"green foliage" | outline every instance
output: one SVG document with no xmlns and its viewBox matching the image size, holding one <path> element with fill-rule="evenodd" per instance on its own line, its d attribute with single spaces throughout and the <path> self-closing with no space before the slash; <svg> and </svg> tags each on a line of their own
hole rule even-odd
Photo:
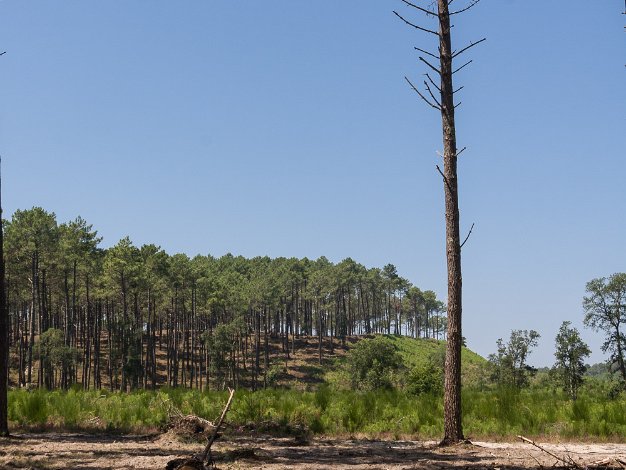
<svg viewBox="0 0 626 470">
<path fill-rule="evenodd" d="M 233 353 L 236 347 L 238 335 L 242 334 L 244 327 L 243 321 L 239 318 L 227 323 L 223 323 L 216 326 L 212 332 L 206 332 L 204 335 L 204 340 L 208 350 L 210 359 L 210 370 L 223 390 L 226 386 L 226 381 L 232 374 L 235 363 Z"/>
<path fill-rule="evenodd" d="M 591 280 L 586 286 L 587 295 L 583 300 L 583 307 L 585 311 L 584 324 L 596 331 L 603 331 L 605 335 L 605 341 L 602 347 L 603 352 L 609 352 L 611 356 L 611 361 L 620 375 L 622 383 L 626 384 L 626 273 L 616 273 L 607 278 L 599 278 Z"/>
<path fill-rule="evenodd" d="M 389 435 L 405 435 L 424 439 L 440 437 L 443 409 L 441 396 L 429 394 L 414 395 L 396 390 L 356 391 L 340 391 L 324 387 L 315 392 L 269 389 L 256 392 L 237 391 L 228 420 L 235 427 L 264 424 L 268 430 L 290 434 L 296 429 L 304 427 L 315 433 L 333 435 L 362 433 L 370 436 Z M 509 437 L 520 434 L 550 438 L 581 438 L 624 439 L 626 435 L 626 397 L 622 394 L 612 399 L 587 385 L 580 388 L 578 400 L 572 402 L 565 393 L 548 389 L 502 387 L 492 390 L 465 389 L 462 395 L 464 427 L 468 435 L 477 438 Z M 9 420 L 23 427 L 51 427 L 80 430 L 99 429 L 126 432 L 144 432 L 165 426 L 169 409 L 174 406 L 184 414 L 193 414 L 214 421 L 219 415 L 227 397 L 225 392 L 202 393 L 178 388 L 150 392 L 114 393 L 94 391 L 36 391 L 14 390 L 9 392 Z"/>
<path fill-rule="evenodd" d="M 43 390 L 36 390 L 32 392 L 20 391 L 13 391 L 9 392 L 9 397 L 8 416 L 9 420 L 14 421 L 22 425 L 41 425 L 46 423 L 48 419 L 48 393 Z"/>
<path fill-rule="evenodd" d="M 492 379 L 502 386 L 510 386 L 518 388 L 524 387 L 529 384 L 529 378 L 537 371 L 527 364 L 527 360 L 532 348 L 537 346 L 540 336 L 535 330 L 512 330 L 509 341 L 505 344 L 501 338 L 497 340 L 497 353 L 489 355 L 489 360 L 492 370 Z"/>
<path fill-rule="evenodd" d="M 605 362 L 597 363 L 590 365 L 586 365 L 585 376 L 591 377 L 598 378 L 602 380 L 609 380 L 611 376 L 611 368 L 609 363 Z"/>
<path fill-rule="evenodd" d="M 44 357 L 43 384 L 48 387 L 70 387 L 72 379 L 88 387 L 111 387 L 122 390 L 139 389 L 143 383 L 160 384 L 167 373 L 168 385 L 200 386 L 195 374 L 201 373 L 202 383 L 222 389 L 225 385 L 258 387 L 263 376 L 273 382 L 274 371 L 264 370 L 278 355 L 271 344 L 265 352 L 265 337 L 321 336 L 325 341 L 331 334 L 346 346 L 348 333 L 363 330 L 368 333 L 404 332 L 417 336 L 443 336 L 445 331 L 445 307 L 432 291 L 419 289 L 400 276 L 395 266 L 388 264 L 383 268 L 368 268 L 349 257 L 335 264 L 322 256 L 316 260 L 283 258 L 199 255 L 191 258 L 184 254 L 168 254 L 155 244 L 136 246 L 128 236 L 104 249 L 100 245 L 101 239 L 93 226 L 80 217 L 58 224 L 55 214 L 38 207 L 16 211 L 6 225 L 5 244 L 8 275 L 8 307 L 11 324 L 24 324 L 15 335 L 11 335 L 11 379 L 24 386 L 37 371 L 39 357 L 33 349 L 34 340 L 51 326 L 63 331 L 65 344 L 74 346 L 80 353 L 78 362 L 72 361 L 70 352 L 52 344 L 53 351 L 46 351 L 46 337 L 39 350 Z M 248 355 L 251 348 L 263 350 L 258 369 L 241 360 L 241 351 Z M 199 367 L 205 358 L 200 351 L 203 341 L 209 351 L 209 367 Z M 161 355 L 153 350 L 157 341 L 168 362 L 163 368 Z M 366 380 L 374 383 L 381 377 L 378 369 Z M 379 361 L 375 369 L 386 368 Z M 21 353 L 22 362 L 16 359 L 17 352 Z M 389 386 L 388 376 L 381 385 Z"/>
<path fill-rule="evenodd" d="M 386 340 L 394 345 L 401 358 L 402 367 L 408 374 L 393 373 L 394 386 L 405 387 L 413 393 L 420 393 L 425 388 L 421 385 L 416 385 L 426 373 L 427 379 L 431 385 L 425 387 L 435 392 L 440 389 L 435 377 L 443 370 L 445 357 L 445 342 L 433 339 L 413 338 L 394 335 L 382 335 Z M 462 351 L 462 378 L 465 386 L 480 387 L 487 381 L 488 363 L 484 358 L 463 346 Z M 352 382 L 348 357 L 337 360 L 336 364 L 328 370 L 325 375 L 326 382 L 333 387 L 341 389 L 346 388 L 351 388 Z"/>
<path fill-rule="evenodd" d="M 577 329 L 570 326 L 572 322 L 564 321 L 556 337 L 556 349 L 555 354 L 556 362 L 553 368 L 554 372 L 564 391 L 566 391 L 574 401 L 577 397 L 577 392 L 583 381 L 583 377 L 586 370 L 584 359 L 589 356 L 591 352 L 587 344 L 583 342 Z"/>
<path fill-rule="evenodd" d="M 44 367 L 51 367 L 55 369 L 67 368 L 77 361 L 78 350 L 65 345 L 63 332 L 58 329 L 51 328 L 42 333 L 38 341 L 35 345 L 35 351 L 37 356 L 41 358 Z"/>
<path fill-rule="evenodd" d="M 347 360 L 352 386 L 353 389 L 371 390 L 382 388 L 392 388 L 396 380 L 394 374 L 402 367 L 402 358 L 393 342 L 382 336 L 379 336 L 372 339 L 363 340 L 358 342 L 354 348 L 350 350 Z"/>
<path fill-rule="evenodd" d="M 433 362 L 427 364 L 414 367 L 409 373 L 406 380 L 405 387 L 408 393 L 415 395 L 426 394 L 424 393 L 437 394 L 441 394 L 443 391 L 443 367 Z"/>
<path fill-rule="evenodd" d="M 283 364 L 274 364 L 268 368 L 265 379 L 267 387 L 274 387 L 277 385 L 282 374 L 286 373 L 286 370 Z"/>
</svg>

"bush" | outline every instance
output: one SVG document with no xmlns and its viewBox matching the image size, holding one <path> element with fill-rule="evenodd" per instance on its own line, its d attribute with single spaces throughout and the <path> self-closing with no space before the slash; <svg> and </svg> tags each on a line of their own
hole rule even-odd
<svg viewBox="0 0 626 470">
<path fill-rule="evenodd" d="M 395 382 L 394 375 L 402 366 L 402 358 L 398 351 L 397 347 L 388 339 L 384 337 L 374 337 L 376 338 L 361 341 L 351 350 L 348 356 L 348 365 L 352 388 L 354 389 L 371 390 L 382 388 L 392 389 Z"/>
<path fill-rule="evenodd" d="M 275 364 L 268 368 L 266 375 L 266 383 L 268 387 L 276 387 L 279 383 L 280 377 L 286 373 L 286 367 L 282 364 Z"/>
<path fill-rule="evenodd" d="M 443 369 L 431 362 L 426 364 L 417 366 L 412 369 L 408 375 L 405 385 L 407 392 L 412 395 L 429 394 L 441 394 L 443 391 Z"/>
</svg>

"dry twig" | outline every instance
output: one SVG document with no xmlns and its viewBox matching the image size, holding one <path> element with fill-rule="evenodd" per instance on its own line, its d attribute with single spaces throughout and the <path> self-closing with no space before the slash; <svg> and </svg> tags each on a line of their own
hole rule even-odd
<svg viewBox="0 0 626 470">
<path fill-rule="evenodd" d="M 532 445 L 547 454 L 554 458 L 559 462 L 566 465 L 568 468 L 572 468 L 583 469 L 585 468 L 573 460 L 571 456 L 563 457 L 557 455 L 541 446 L 532 440 L 520 435 L 516 436 L 523 441 Z"/>
</svg>

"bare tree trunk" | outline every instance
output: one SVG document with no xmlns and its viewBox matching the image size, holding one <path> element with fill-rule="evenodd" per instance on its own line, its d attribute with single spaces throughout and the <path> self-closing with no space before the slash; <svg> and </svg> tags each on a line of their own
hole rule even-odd
<svg viewBox="0 0 626 470">
<path fill-rule="evenodd" d="M 463 434 L 461 418 L 461 397 L 462 289 L 460 235 L 458 199 L 457 157 L 452 60 L 452 52 L 450 32 L 450 18 L 447 0 L 438 0 L 441 79 L 441 110 L 444 150 L 444 179 L 446 238 L 446 252 L 448 275 L 448 318 L 449 322 L 445 366 L 444 409 L 444 436 L 443 443 L 451 443 L 463 440 Z"/>
<path fill-rule="evenodd" d="M 469 10 L 481 0 L 470 0 L 466 7 L 459 6 L 458 10 L 450 13 L 449 6 L 452 0 L 436 0 L 437 12 L 405 0 L 401 0 L 407 5 L 438 20 L 438 31 L 422 27 L 408 21 L 395 11 L 393 12 L 408 25 L 424 32 L 435 35 L 438 40 L 438 55 L 416 47 L 415 49 L 439 60 L 439 68 L 423 57 L 418 58 L 441 77 L 439 86 L 427 73 L 428 81 L 424 80 L 427 93 L 423 94 L 405 77 L 412 88 L 429 106 L 441 112 L 444 153 L 443 158 L 444 172 L 437 166 L 444 183 L 446 234 L 446 253 L 448 276 L 448 326 L 445 371 L 444 402 L 444 438 L 441 444 L 451 444 L 463 440 L 461 416 L 461 393 L 462 295 L 461 250 L 459 219 L 457 166 L 457 151 L 453 78 L 454 73 L 469 65 L 470 61 L 455 70 L 453 68 L 453 59 L 484 40 L 474 42 L 456 52 L 452 51 L 450 16 Z M 439 101 L 434 92 L 439 91 Z"/>
</svg>

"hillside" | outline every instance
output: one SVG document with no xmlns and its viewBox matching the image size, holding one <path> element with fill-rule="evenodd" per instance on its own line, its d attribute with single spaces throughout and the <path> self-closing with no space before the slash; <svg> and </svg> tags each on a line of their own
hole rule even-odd
<svg viewBox="0 0 626 470">
<path fill-rule="evenodd" d="M 331 353 L 328 341 L 324 344 L 322 365 L 319 361 L 317 338 L 301 338 L 296 341 L 296 351 L 288 362 L 286 367 L 281 367 L 277 379 L 278 385 L 300 388 L 311 388 L 326 382 L 337 384 L 345 381 L 342 372 L 350 349 L 359 342 L 374 337 L 373 335 L 348 337 L 344 346 L 337 340 Z M 445 354 L 445 341 L 432 339 L 418 339 L 402 336 L 382 335 L 394 343 L 402 357 L 405 368 L 410 369 L 431 362 L 443 366 Z M 480 383 L 484 377 L 487 360 L 481 356 L 467 348 L 462 347 L 462 373 L 464 384 L 468 385 Z"/>
<path fill-rule="evenodd" d="M 268 372 L 268 385 L 306 390 L 316 388 L 322 384 L 342 382 L 344 378 L 340 377 L 350 349 L 359 342 L 374 337 L 374 335 L 346 337 L 345 343 L 335 338 L 331 343 L 330 338 L 325 338 L 322 347 L 322 358 L 320 363 L 318 338 L 313 336 L 303 336 L 289 340 L 290 352 L 288 356 L 280 338 L 269 338 L 270 366 Z M 445 353 L 445 341 L 432 339 L 417 339 L 401 336 L 383 335 L 395 344 L 403 358 L 404 365 L 409 369 L 430 362 L 443 365 Z M 467 348 L 462 349 L 462 371 L 464 384 L 475 384 L 482 379 L 487 360 Z M 241 357 L 242 372 L 239 378 L 239 385 L 248 388 L 252 388 L 250 377 L 251 362 L 253 358 L 251 350 Z M 162 386 L 166 385 L 166 349 L 156 348 L 157 372 L 157 385 Z M 16 366 L 11 369 L 10 384 L 15 385 L 17 381 Z M 102 388 L 109 388 L 110 384 L 107 375 L 103 373 Z M 14 366 L 18 363 L 18 356 L 12 351 L 11 359 Z M 80 383 L 83 371 L 79 367 L 76 380 Z M 33 378 L 38 376 L 37 360 L 33 369 Z M 103 349 L 107 349 L 107 339 L 102 337 Z"/>
</svg>

